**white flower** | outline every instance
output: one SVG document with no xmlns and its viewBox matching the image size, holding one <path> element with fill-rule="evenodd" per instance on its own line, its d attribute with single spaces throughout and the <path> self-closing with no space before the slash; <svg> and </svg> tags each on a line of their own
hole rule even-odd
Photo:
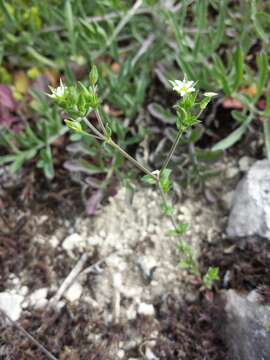
<svg viewBox="0 0 270 360">
<path fill-rule="evenodd" d="M 67 87 L 63 85 L 61 78 L 60 80 L 60 86 L 59 86 L 56 88 L 54 88 L 50 87 L 50 89 L 52 93 L 47 95 L 54 99 L 63 97 L 65 93 L 65 91 L 67 88 Z"/>
<path fill-rule="evenodd" d="M 184 96 L 195 91 L 194 85 L 194 81 L 188 81 L 185 79 L 182 81 L 178 80 L 170 81 L 173 87 L 173 90 L 180 94 L 182 96 Z"/>
<path fill-rule="evenodd" d="M 212 92 L 205 92 L 203 95 L 207 97 L 214 97 L 218 95 L 218 93 Z"/>
</svg>

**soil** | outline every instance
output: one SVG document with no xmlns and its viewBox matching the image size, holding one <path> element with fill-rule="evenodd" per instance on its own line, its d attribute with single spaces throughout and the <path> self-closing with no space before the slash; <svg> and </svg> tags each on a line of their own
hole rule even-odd
<svg viewBox="0 0 270 360">
<path fill-rule="evenodd" d="M 203 290 L 197 279 L 191 278 L 177 266 L 181 255 L 177 253 L 175 240 L 166 234 L 171 225 L 159 210 L 157 194 L 150 188 L 141 188 L 136 192 L 132 203 L 128 203 L 124 189 L 119 188 L 116 195 L 108 199 L 107 203 L 100 207 L 95 217 L 85 217 L 79 198 L 79 190 L 74 184 L 70 184 L 68 195 L 61 194 L 57 182 L 51 188 L 38 192 L 38 186 L 30 176 L 26 179 L 30 196 L 25 196 L 25 187 L 10 176 L 7 188 L 1 189 L 0 263 L 1 269 L 0 290 L 23 295 L 25 300 L 20 318 L 17 323 L 48 349 L 58 359 L 188 359 L 224 360 L 228 356 L 222 333 L 224 322 L 223 306 L 219 299 L 220 289 L 233 288 L 244 292 L 259 287 L 267 302 L 269 295 L 269 279 L 266 272 L 270 262 L 268 244 L 250 244 L 245 248 L 236 243 L 228 243 L 224 231 L 233 190 L 245 169 L 243 165 L 254 161 L 249 158 L 237 160 L 226 157 L 215 165 L 223 175 L 224 181 L 222 185 L 219 178 L 208 178 L 202 191 L 187 189 L 176 202 L 178 221 L 190 223 L 190 229 L 184 239 L 193 244 L 197 251 L 202 274 L 209 265 L 220 267 L 221 279 L 212 292 Z M 47 359 L 44 354 L 16 328 L 2 319 L 1 323 L 0 356 L 4 359 Z M 54 307 L 47 302 L 54 296 L 65 279 L 85 252 L 89 256 L 83 268 L 91 268 L 88 273 L 77 278 L 76 282 L 81 292 L 76 300 L 64 295 Z M 35 290 L 46 288 L 46 295 L 42 306 L 35 306 L 28 301 Z M 144 312 L 139 309 L 146 305 L 150 306 Z M 118 314 L 117 305 L 121 308 Z"/>
</svg>

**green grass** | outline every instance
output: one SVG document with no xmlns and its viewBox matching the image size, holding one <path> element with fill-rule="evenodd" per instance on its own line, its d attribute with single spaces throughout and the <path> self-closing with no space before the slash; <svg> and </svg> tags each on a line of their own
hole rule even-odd
<svg viewBox="0 0 270 360">
<path fill-rule="evenodd" d="M 34 69 L 42 73 L 47 69 L 56 71 L 68 83 L 73 83 L 79 72 L 83 73 L 82 82 L 87 76 L 91 64 L 96 63 L 101 75 L 100 94 L 103 101 L 111 111 L 115 136 L 119 138 L 124 147 L 141 140 L 146 131 L 152 139 L 154 134 L 145 122 L 141 122 L 140 129 L 133 125 L 138 116 L 150 117 L 149 108 L 168 122 L 173 121 L 175 115 L 169 110 L 170 104 L 156 104 L 152 85 L 158 74 L 159 82 L 156 91 L 160 98 L 170 96 L 166 79 L 180 79 L 184 77 L 197 82 L 199 87 L 205 90 L 218 92 L 221 104 L 224 97 L 232 97 L 243 103 L 243 109 L 232 112 L 233 132 L 213 146 L 213 151 L 200 149 L 197 144 L 204 132 L 198 134 L 190 133 L 182 142 L 183 149 L 192 165 L 192 177 L 207 172 L 203 159 L 208 161 L 217 155 L 216 151 L 226 150 L 242 138 L 255 121 L 260 120 L 262 132 L 264 132 L 266 155 L 270 158 L 270 144 L 268 119 L 270 114 L 269 67 L 268 61 L 269 57 L 270 4 L 262 0 L 238 1 L 203 0 L 199 1 L 184 0 L 173 2 L 163 0 L 159 1 L 97 0 L 88 1 L 56 0 L 47 1 L 35 0 L 0 0 L 0 82 L 9 84 L 14 91 L 13 72 L 20 69 L 26 73 Z M 4 155 L 0 157 L 0 164 L 11 164 L 13 172 L 30 159 L 35 162 L 50 180 L 54 176 L 52 148 L 54 140 L 65 132 L 65 128 L 52 105 L 46 105 L 46 97 L 39 95 L 36 101 L 39 105 L 35 110 L 31 109 L 24 132 L 17 136 L 1 127 L 0 140 Z M 93 141 L 91 155 L 83 152 L 84 144 L 76 147 L 81 150 L 72 155 L 72 161 L 81 164 L 78 168 L 105 174 L 110 163 L 98 155 Z M 242 90 L 256 85 L 256 96 L 251 96 Z M 258 110 L 258 99 L 265 99 L 266 106 Z M 116 158 L 113 163 L 123 167 L 123 162 Z M 20 101 L 24 101 L 26 94 L 20 94 Z M 77 138 L 69 140 L 80 142 L 85 140 Z M 39 118 L 40 122 L 33 122 L 33 117 Z M 91 166 L 95 158 L 100 159 Z M 89 170 L 93 165 L 96 170 Z"/>
</svg>

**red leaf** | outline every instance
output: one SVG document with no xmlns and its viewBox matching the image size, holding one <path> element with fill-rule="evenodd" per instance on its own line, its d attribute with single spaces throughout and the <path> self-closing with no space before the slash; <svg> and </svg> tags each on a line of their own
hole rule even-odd
<svg viewBox="0 0 270 360">
<path fill-rule="evenodd" d="M 5 85 L 0 84 L 0 105 L 1 109 L 3 107 L 8 109 L 11 111 L 16 111 L 17 107 L 16 101 L 14 99 L 11 91 L 9 87 Z"/>
</svg>

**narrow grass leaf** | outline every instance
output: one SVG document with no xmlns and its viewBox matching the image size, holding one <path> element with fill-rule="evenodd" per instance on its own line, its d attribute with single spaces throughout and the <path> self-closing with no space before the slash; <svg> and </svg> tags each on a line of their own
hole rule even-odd
<svg viewBox="0 0 270 360">
<path fill-rule="evenodd" d="M 219 142 L 215 145 L 213 146 L 212 150 L 214 151 L 225 150 L 229 148 L 234 145 L 237 141 L 239 141 L 244 134 L 247 129 L 250 122 L 251 122 L 252 118 L 250 115 L 244 124 L 243 124 L 234 131 L 228 136 L 224 139 Z"/>
<path fill-rule="evenodd" d="M 259 76 L 257 83 L 257 89 L 256 100 L 258 100 L 260 96 L 261 96 L 268 78 L 268 56 L 265 51 L 262 51 L 261 54 L 258 55 L 256 59 L 258 68 L 258 72 Z"/>
<path fill-rule="evenodd" d="M 238 90 L 241 84 L 243 79 L 244 65 L 244 58 L 243 49 L 242 51 L 241 47 L 238 47 L 235 54 L 234 55 L 234 68 L 235 74 L 234 83 L 233 87 L 235 91 Z"/>
<path fill-rule="evenodd" d="M 270 132 L 269 119 L 267 118 L 265 118 L 263 122 L 264 137 L 266 153 L 267 157 L 267 158 L 270 162 Z"/>
</svg>

